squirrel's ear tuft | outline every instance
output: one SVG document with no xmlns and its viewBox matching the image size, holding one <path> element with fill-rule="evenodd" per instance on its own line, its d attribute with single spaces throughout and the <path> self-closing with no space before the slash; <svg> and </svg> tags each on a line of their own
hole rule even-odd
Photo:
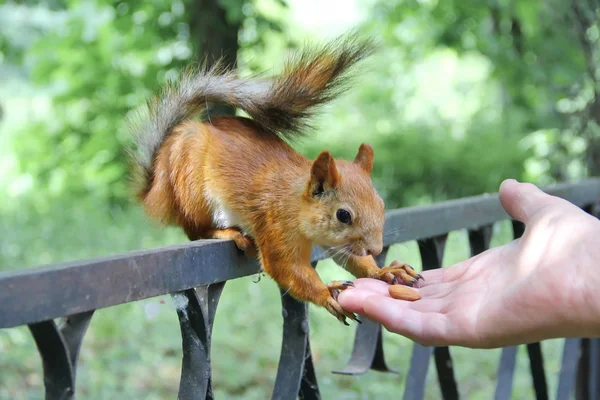
<svg viewBox="0 0 600 400">
<path fill-rule="evenodd" d="M 341 178 L 334 159 L 331 153 L 327 151 L 322 151 L 313 163 L 311 170 L 311 175 L 309 183 L 309 189 L 311 196 L 318 196 L 328 189 L 335 189 L 339 183 Z"/>
<path fill-rule="evenodd" d="M 360 147 L 354 161 L 358 165 L 369 174 L 371 174 L 373 166 L 374 154 L 373 148 L 369 144 L 363 143 Z"/>
</svg>

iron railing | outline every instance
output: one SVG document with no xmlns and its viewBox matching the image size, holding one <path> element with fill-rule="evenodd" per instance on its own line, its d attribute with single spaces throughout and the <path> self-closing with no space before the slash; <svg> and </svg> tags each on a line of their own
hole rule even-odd
<svg viewBox="0 0 600 400">
<path fill-rule="evenodd" d="M 179 399 L 212 399 L 211 366 L 211 333 L 219 299 L 226 281 L 260 272 L 256 261 L 240 254 L 231 241 L 203 240 L 181 245 L 17 271 L 0 273 L 0 329 L 28 325 L 42 359 L 46 399 L 70 399 L 74 397 L 75 379 L 79 349 L 94 312 L 99 309 L 166 294 L 172 296 L 178 314 L 182 338 L 183 357 L 179 391 Z M 384 240 L 385 251 L 377 258 L 381 265 L 390 245 L 414 240 L 418 242 L 424 270 L 441 268 L 447 234 L 467 229 L 472 256 L 489 249 L 493 224 L 510 218 L 501 207 L 497 193 L 387 212 Z M 310 349 L 307 305 L 297 301 L 282 291 L 283 338 L 280 359 L 272 399 L 319 399 L 320 394 Z M 599 383 L 600 341 L 593 339 L 565 339 L 555 399 L 598 399 L 600 395 Z M 425 347 L 415 344 L 406 376 L 404 399 L 420 399 L 424 398 L 427 370 L 433 354 L 442 398 L 455 400 L 460 395 L 454 375 L 451 353 L 448 347 Z M 363 324 L 357 326 L 353 350 L 347 366 L 335 373 L 354 375 L 370 370 L 390 371 L 384 359 L 381 325 L 363 318 Z M 600 179 L 590 179 L 574 184 L 563 184 L 544 189 L 549 193 L 564 198 L 591 213 L 600 196 Z M 502 349 L 497 375 L 495 399 L 510 399 L 516 362 L 517 346 Z M 533 386 L 538 400 L 550 398 L 540 343 L 527 344 Z M 524 230 L 523 224 L 512 221 L 514 238 L 520 237 Z M 327 256 L 316 248 L 312 257 L 313 265 Z"/>
</svg>

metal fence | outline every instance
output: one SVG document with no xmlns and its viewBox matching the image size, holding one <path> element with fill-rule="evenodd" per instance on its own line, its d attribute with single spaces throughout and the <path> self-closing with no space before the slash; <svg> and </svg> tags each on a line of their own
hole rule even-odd
<svg viewBox="0 0 600 400">
<path fill-rule="evenodd" d="M 151 250 L 136 251 L 121 255 L 0 273 L 0 329 L 28 325 L 42 359 L 46 399 L 70 399 L 74 397 L 75 380 L 79 350 L 87 328 L 95 310 L 170 293 L 176 306 L 181 331 L 183 356 L 178 399 L 213 399 L 211 376 L 211 331 L 220 296 L 226 281 L 260 272 L 256 261 L 242 256 L 231 241 L 206 240 Z M 418 241 L 423 269 L 441 268 L 447 234 L 467 229 L 472 256 L 489 248 L 494 223 L 508 219 L 495 193 L 424 206 L 394 210 L 387 213 L 384 237 L 384 250 L 377 260 L 381 265 L 390 245 L 414 240 Z M 297 301 L 282 291 L 283 338 L 280 359 L 272 399 L 321 399 L 310 349 L 307 305 Z M 532 380 L 537 399 L 600 398 L 599 380 L 600 344 L 599 340 L 582 338 L 565 340 L 556 394 L 549 394 L 540 343 L 527 344 Z M 407 375 L 403 399 L 420 399 L 424 397 L 427 371 L 433 355 L 441 392 L 440 398 L 459 399 L 459 390 L 454 375 L 451 353 L 449 347 L 423 347 L 415 343 Z M 363 324 L 357 326 L 353 350 L 347 366 L 335 373 L 355 375 L 371 370 L 388 371 L 384 356 L 381 326 L 363 318 Z M 578 183 L 553 186 L 544 191 L 568 200 L 590 213 L 600 198 L 600 179 L 591 179 Z M 516 362 L 517 347 L 503 348 L 498 368 L 495 399 L 511 399 L 513 376 Z M 514 238 L 520 237 L 524 230 L 523 224 L 512 221 Z M 315 247 L 312 258 L 313 265 L 327 256 Z"/>
</svg>

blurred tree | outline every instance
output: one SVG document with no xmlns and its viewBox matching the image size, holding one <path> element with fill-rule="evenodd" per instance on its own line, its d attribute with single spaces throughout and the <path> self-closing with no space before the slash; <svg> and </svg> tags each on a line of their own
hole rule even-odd
<svg viewBox="0 0 600 400">
<path fill-rule="evenodd" d="M 600 32 L 598 17 L 599 11 L 598 6 L 594 6 L 581 0 L 571 0 L 571 12 L 579 44 L 584 56 L 587 75 L 583 78 L 588 81 L 591 93 L 587 94 L 588 101 L 575 116 L 578 135 L 586 137 L 587 141 L 586 161 L 591 175 L 600 176 L 600 84 L 598 80 L 598 51 Z M 578 96 L 585 95 L 580 89 Z"/>
<path fill-rule="evenodd" d="M 245 19 L 252 18 L 258 28 L 274 25 L 261 22 L 267 19 L 255 8 L 253 0 L 223 0 L 131 1 L 97 0 L 97 2 L 57 1 L 51 5 L 62 16 L 61 24 L 53 24 L 26 44 L 20 45 L 17 39 L 5 36 L 0 43 L 0 54 L 10 56 L 10 61 L 23 65 L 34 83 L 51 91 L 53 116 L 49 119 L 35 121 L 14 137 L 14 147 L 19 159 L 21 172 L 33 178 L 32 191 L 39 195 L 38 205 L 42 207 L 49 197 L 70 196 L 122 204 L 129 201 L 127 156 L 123 151 L 130 139 L 125 122 L 127 113 L 139 106 L 165 81 L 176 77 L 180 69 L 192 59 L 201 59 L 208 55 L 209 61 L 223 54 L 230 63 L 235 63 L 238 47 L 238 36 Z M 50 6 L 37 4 L 31 8 L 49 10 Z"/>
<path fill-rule="evenodd" d="M 491 77 L 501 82 L 504 101 L 498 104 L 502 114 L 506 132 L 515 131 L 524 135 L 536 132 L 537 136 L 531 140 L 534 144 L 539 143 L 544 149 L 540 155 L 550 176 L 557 180 L 570 178 L 573 161 L 585 161 L 588 171 L 593 174 L 600 172 L 600 147 L 598 140 L 597 103 L 596 99 L 598 32 L 598 5 L 584 0 L 544 1 L 537 0 L 513 2 L 498 0 L 484 2 L 472 0 L 425 1 L 415 0 L 374 0 L 374 24 L 387 26 L 386 38 L 398 46 L 406 46 L 409 56 L 416 56 L 434 47 L 447 46 L 463 54 L 480 53 L 491 61 L 493 68 Z M 580 138 L 586 142 L 581 146 Z"/>
<path fill-rule="evenodd" d="M 192 38 L 196 45 L 197 54 L 206 56 L 208 63 L 211 64 L 221 57 L 228 65 L 237 66 L 237 55 L 239 47 L 238 40 L 239 31 L 241 27 L 243 16 L 240 11 L 245 1 L 241 0 L 230 0 L 226 2 L 221 2 L 213 0 L 192 0 L 190 4 L 190 29 L 192 33 Z M 216 114 L 234 114 L 235 110 L 229 107 L 213 106 L 210 112 Z"/>
<path fill-rule="evenodd" d="M 397 205 L 495 190 L 500 179 L 511 175 L 543 184 L 585 175 L 584 163 L 590 173 L 598 173 L 600 156 L 597 70 L 598 25 L 597 10 L 583 0 L 521 2 L 460 0 L 367 0 L 364 4 L 370 16 L 366 27 L 384 42 L 385 51 L 375 58 L 374 67 L 323 122 L 328 135 L 317 135 L 301 149 L 308 154 L 324 144 L 341 154 L 352 156 L 347 131 L 355 130 L 378 147 L 377 180 Z M 0 58 L 23 68 L 35 83 L 52 91 L 52 119 L 36 121 L 13 137 L 22 173 L 32 178 L 31 192 L 39 194 L 38 204 L 43 206 L 49 197 L 70 197 L 124 203 L 129 197 L 126 179 L 128 168 L 123 149 L 130 139 L 124 122 L 127 113 L 144 103 L 146 98 L 191 59 L 208 56 L 209 62 L 222 55 L 232 64 L 239 63 L 244 72 L 272 67 L 281 54 L 281 42 L 290 39 L 280 31 L 283 0 L 152 0 L 79 2 L 72 0 L 44 2 L 5 3 L 0 14 Z M 446 81 L 430 75 L 430 83 L 422 84 L 429 71 L 439 71 L 441 66 L 449 71 L 464 69 L 462 77 Z M 22 18 L 20 23 L 32 28 L 27 35 L 19 35 L 19 19 L 11 18 L 8 7 L 15 13 L 35 9 L 43 18 Z M 451 86 L 452 95 L 441 94 L 440 84 Z M 422 97 L 423 92 L 434 92 L 434 96 Z M 233 112 L 223 107 L 216 112 Z"/>
</svg>

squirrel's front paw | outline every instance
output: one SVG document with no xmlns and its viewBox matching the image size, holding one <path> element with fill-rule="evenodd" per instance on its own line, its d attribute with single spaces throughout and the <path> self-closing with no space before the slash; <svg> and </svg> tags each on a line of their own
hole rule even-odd
<svg viewBox="0 0 600 400">
<path fill-rule="evenodd" d="M 419 279 L 425 279 L 420 274 L 415 271 L 413 267 L 406 263 L 400 263 L 395 260 L 387 267 L 382 268 L 370 278 L 383 280 L 393 285 L 398 284 L 405 284 L 412 287 Z"/>
<path fill-rule="evenodd" d="M 355 314 L 345 311 L 338 302 L 337 300 L 339 292 L 350 287 L 354 286 L 353 282 L 349 281 L 333 281 L 327 284 L 327 288 L 329 289 L 331 296 L 327 298 L 326 304 L 324 306 L 327 310 L 341 322 L 346 325 L 350 325 L 346 322 L 346 317 L 351 319 L 359 323 L 362 323 L 357 318 Z"/>
<path fill-rule="evenodd" d="M 362 323 L 356 316 L 356 315 L 350 312 L 345 311 L 337 301 L 333 297 L 329 297 L 324 307 L 335 317 L 341 322 L 349 327 L 349 325 L 345 319 L 348 318 L 357 322 Z"/>
</svg>

